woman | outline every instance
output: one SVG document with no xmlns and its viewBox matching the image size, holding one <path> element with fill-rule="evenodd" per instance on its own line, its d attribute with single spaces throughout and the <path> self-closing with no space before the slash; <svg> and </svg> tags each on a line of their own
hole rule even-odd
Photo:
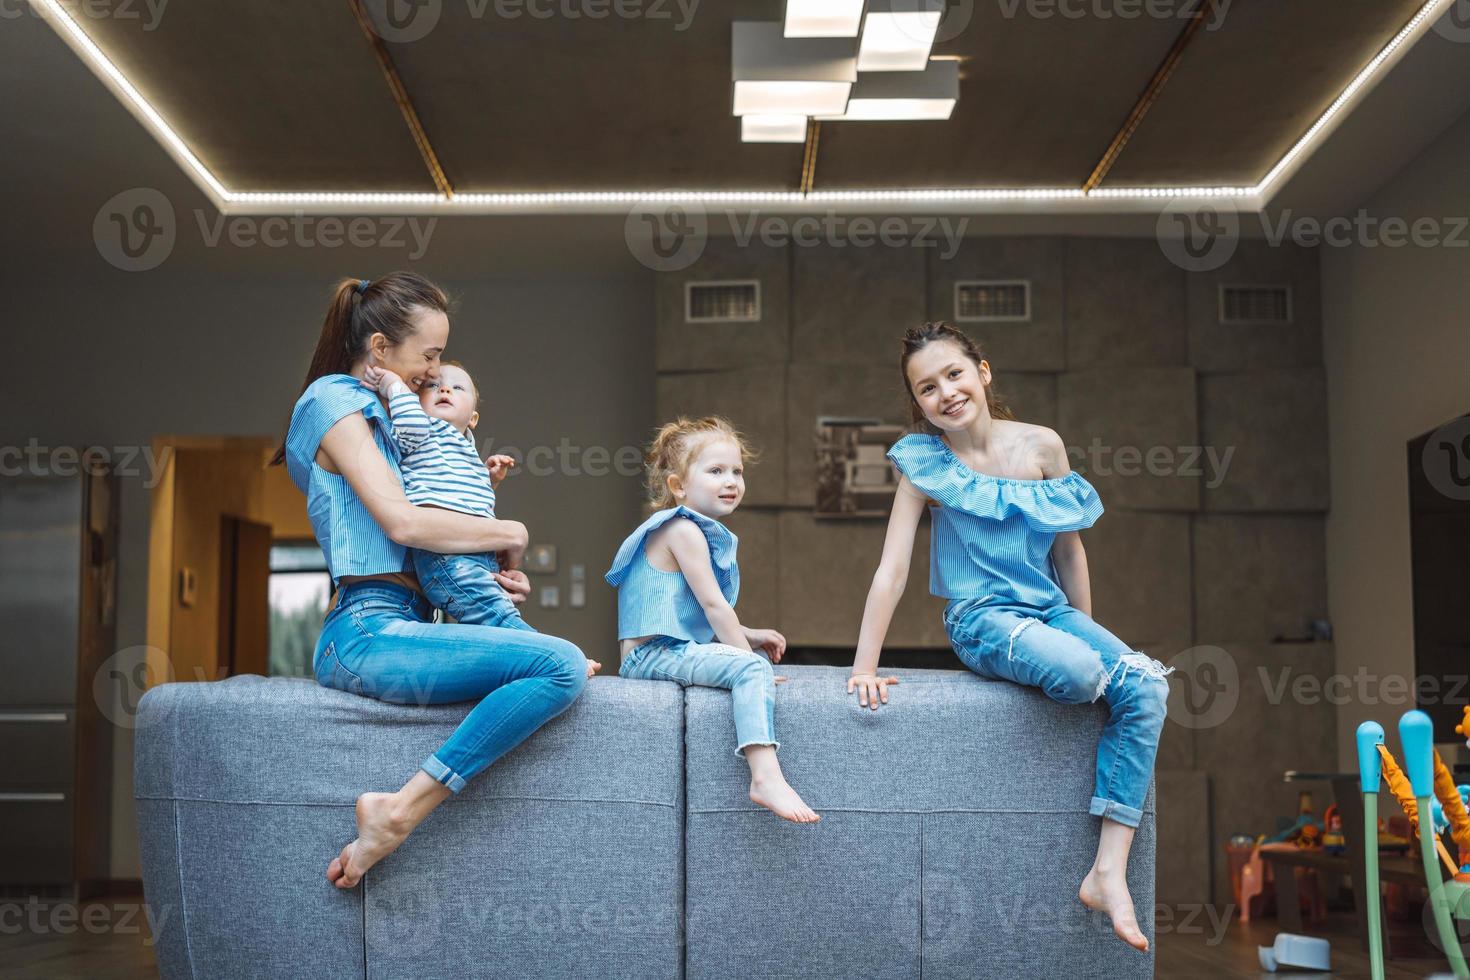
<svg viewBox="0 0 1470 980">
<path fill-rule="evenodd" d="M 480 700 L 452 735 L 396 793 L 363 793 L 356 801 L 357 837 L 330 862 L 325 873 L 337 888 L 353 888 L 371 866 L 393 851 L 438 804 L 574 701 L 599 664 L 588 661 L 574 644 L 560 638 L 508 628 L 431 622 L 432 608 L 418 587 L 410 548 L 446 553 L 500 553 L 499 582 L 518 603 L 531 591 L 519 564 L 528 539 L 522 523 L 409 504 L 402 489 L 389 415 L 377 392 L 361 382 L 368 366 L 394 371 L 414 389 L 436 380 L 449 331 L 447 296 L 417 273 L 398 272 L 373 280 L 346 280 L 338 285 L 282 447 L 273 462 L 286 462 L 292 480 L 307 496 L 309 517 L 338 591 L 313 656 L 316 679 L 323 685 L 393 703 L 433 704 Z"/>
</svg>

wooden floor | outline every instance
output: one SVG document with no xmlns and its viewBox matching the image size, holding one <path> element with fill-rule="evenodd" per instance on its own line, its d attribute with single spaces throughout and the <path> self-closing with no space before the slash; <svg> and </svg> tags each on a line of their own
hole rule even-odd
<svg viewBox="0 0 1470 980">
<path fill-rule="evenodd" d="M 1222 939 L 1216 941 L 1208 924 L 1200 930 L 1158 931 L 1155 977 L 1170 980 L 1262 978 L 1282 976 L 1264 971 L 1259 964 L 1258 947 L 1272 945 L 1280 927 L 1274 917 L 1245 923 L 1231 921 Z M 1306 978 L 1370 978 L 1369 960 L 1357 933 L 1354 914 L 1350 912 L 1334 912 L 1324 926 L 1307 928 L 1307 934 L 1330 940 L 1332 972 L 1286 971 L 1284 976 Z M 1417 978 L 1450 972 L 1447 960 L 1409 923 L 1394 923 L 1391 927 L 1396 956 L 1386 963 L 1385 978 Z"/>
<path fill-rule="evenodd" d="M 7 980 L 140 980 L 157 976 L 150 935 L 138 895 L 76 904 L 67 902 L 29 903 L 0 898 L 0 976 Z M 1171 980 L 1223 980 L 1274 977 L 1259 968 L 1257 946 L 1273 943 L 1278 928 L 1274 918 L 1245 924 L 1231 921 L 1222 938 L 1214 936 L 1212 928 L 1160 930 L 1157 938 L 1156 977 Z M 1336 913 L 1324 929 L 1312 931 L 1331 940 L 1333 973 L 1295 973 L 1302 978 L 1369 978 L 1368 960 L 1352 930 L 1351 914 Z M 1448 963 L 1419 937 L 1406 932 L 1402 943 L 1416 942 L 1420 956 L 1389 961 L 1387 978 L 1415 978 L 1448 971 Z M 1397 924 L 1395 935 L 1409 928 L 1409 924 Z"/>
</svg>

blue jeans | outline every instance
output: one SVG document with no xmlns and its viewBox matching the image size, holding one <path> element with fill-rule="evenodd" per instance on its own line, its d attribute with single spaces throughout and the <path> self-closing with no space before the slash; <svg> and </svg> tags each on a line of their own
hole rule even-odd
<svg viewBox="0 0 1470 980">
<path fill-rule="evenodd" d="M 669 681 L 684 686 L 702 686 L 731 690 L 738 754 L 742 754 L 747 745 L 767 745 L 780 749 L 774 734 L 774 673 L 768 660 L 761 655 L 721 643 L 700 644 L 691 641 L 658 636 L 634 648 L 622 659 L 618 674 L 626 678 Z"/>
<path fill-rule="evenodd" d="M 433 609 L 422 595 L 392 583 L 376 581 L 345 585 L 327 617 L 313 657 L 316 680 L 324 686 L 396 704 L 420 705 L 479 701 L 440 748 L 423 763 L 422 769 L 453 792 L 570 705 L 585 687 L 587 662 L 579 648 L 564 639 L 517 629 L 429 622 Z"/>
<path fill-rule="evenodd" d="M 1111 712 L 1097 749 L 1095 792 L 1088 812 L 1134 828 L 1139 825 L 1165 718 L 1168 686 L 1164 676 L 1172 670 L 1142 653 L 1136 652 L 1083 612 L 1063 602 L 1044 609 L 985 598 L 953 600 L 945 607 L 945 625 L 954 651 L 971 670 L 982 676 L 1037 687 L 1054 700 L 1071 705 L 1105 698 Z"/>
<path fill-rule="evenodd" d="M 411 553 L 420 586 L 432 604 L 448 613 L 457 623 L 511 628 L 535 632 L 534 628 L 523 620 L 515 604 L 494 577 L 499 568 L 495 554 L 438 554 L 414 549 Z"/>
</svg>

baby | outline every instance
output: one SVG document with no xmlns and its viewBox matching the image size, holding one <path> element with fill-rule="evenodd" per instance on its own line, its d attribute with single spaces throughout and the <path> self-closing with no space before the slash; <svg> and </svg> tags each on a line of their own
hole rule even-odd
<svg viewBox="0 0 1470 980">
<path fill-rule="evenodd" d="M 363 381 L 388 399 L 394 439 L 401 452 L 400 468 L 405 496 L 414 505 L 438 507 L 477 516 L 494 518 L 495 488 L 515 463 L 512 457 L 495 454 L 482 463 L 470 433 L 478 423 L 478 392 L 468 373 L 459 365 L 445 361 L 437 381 L 425 381 L 416 396 L 396 373 L 369 365 Z M 458 622 L 533 631 L 494 576 L 501 569 L 495 554 L 438 554 L 414 549 L 411 553 L 418 579 L 426 597 Z"/>
</svg>

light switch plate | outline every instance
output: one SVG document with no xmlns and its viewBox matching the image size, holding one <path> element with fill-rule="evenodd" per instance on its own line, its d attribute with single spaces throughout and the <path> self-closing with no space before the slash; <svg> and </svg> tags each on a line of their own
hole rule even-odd
<svg viewBox="0 0 1470 980">
<path fill-rule="evenodd" d="M 555 573 L 557 565 L 557 547 L 553 544 L 534 544 L 527 548 L 521 568 L 528 573 L 545 574 Z"/>
</svg>

